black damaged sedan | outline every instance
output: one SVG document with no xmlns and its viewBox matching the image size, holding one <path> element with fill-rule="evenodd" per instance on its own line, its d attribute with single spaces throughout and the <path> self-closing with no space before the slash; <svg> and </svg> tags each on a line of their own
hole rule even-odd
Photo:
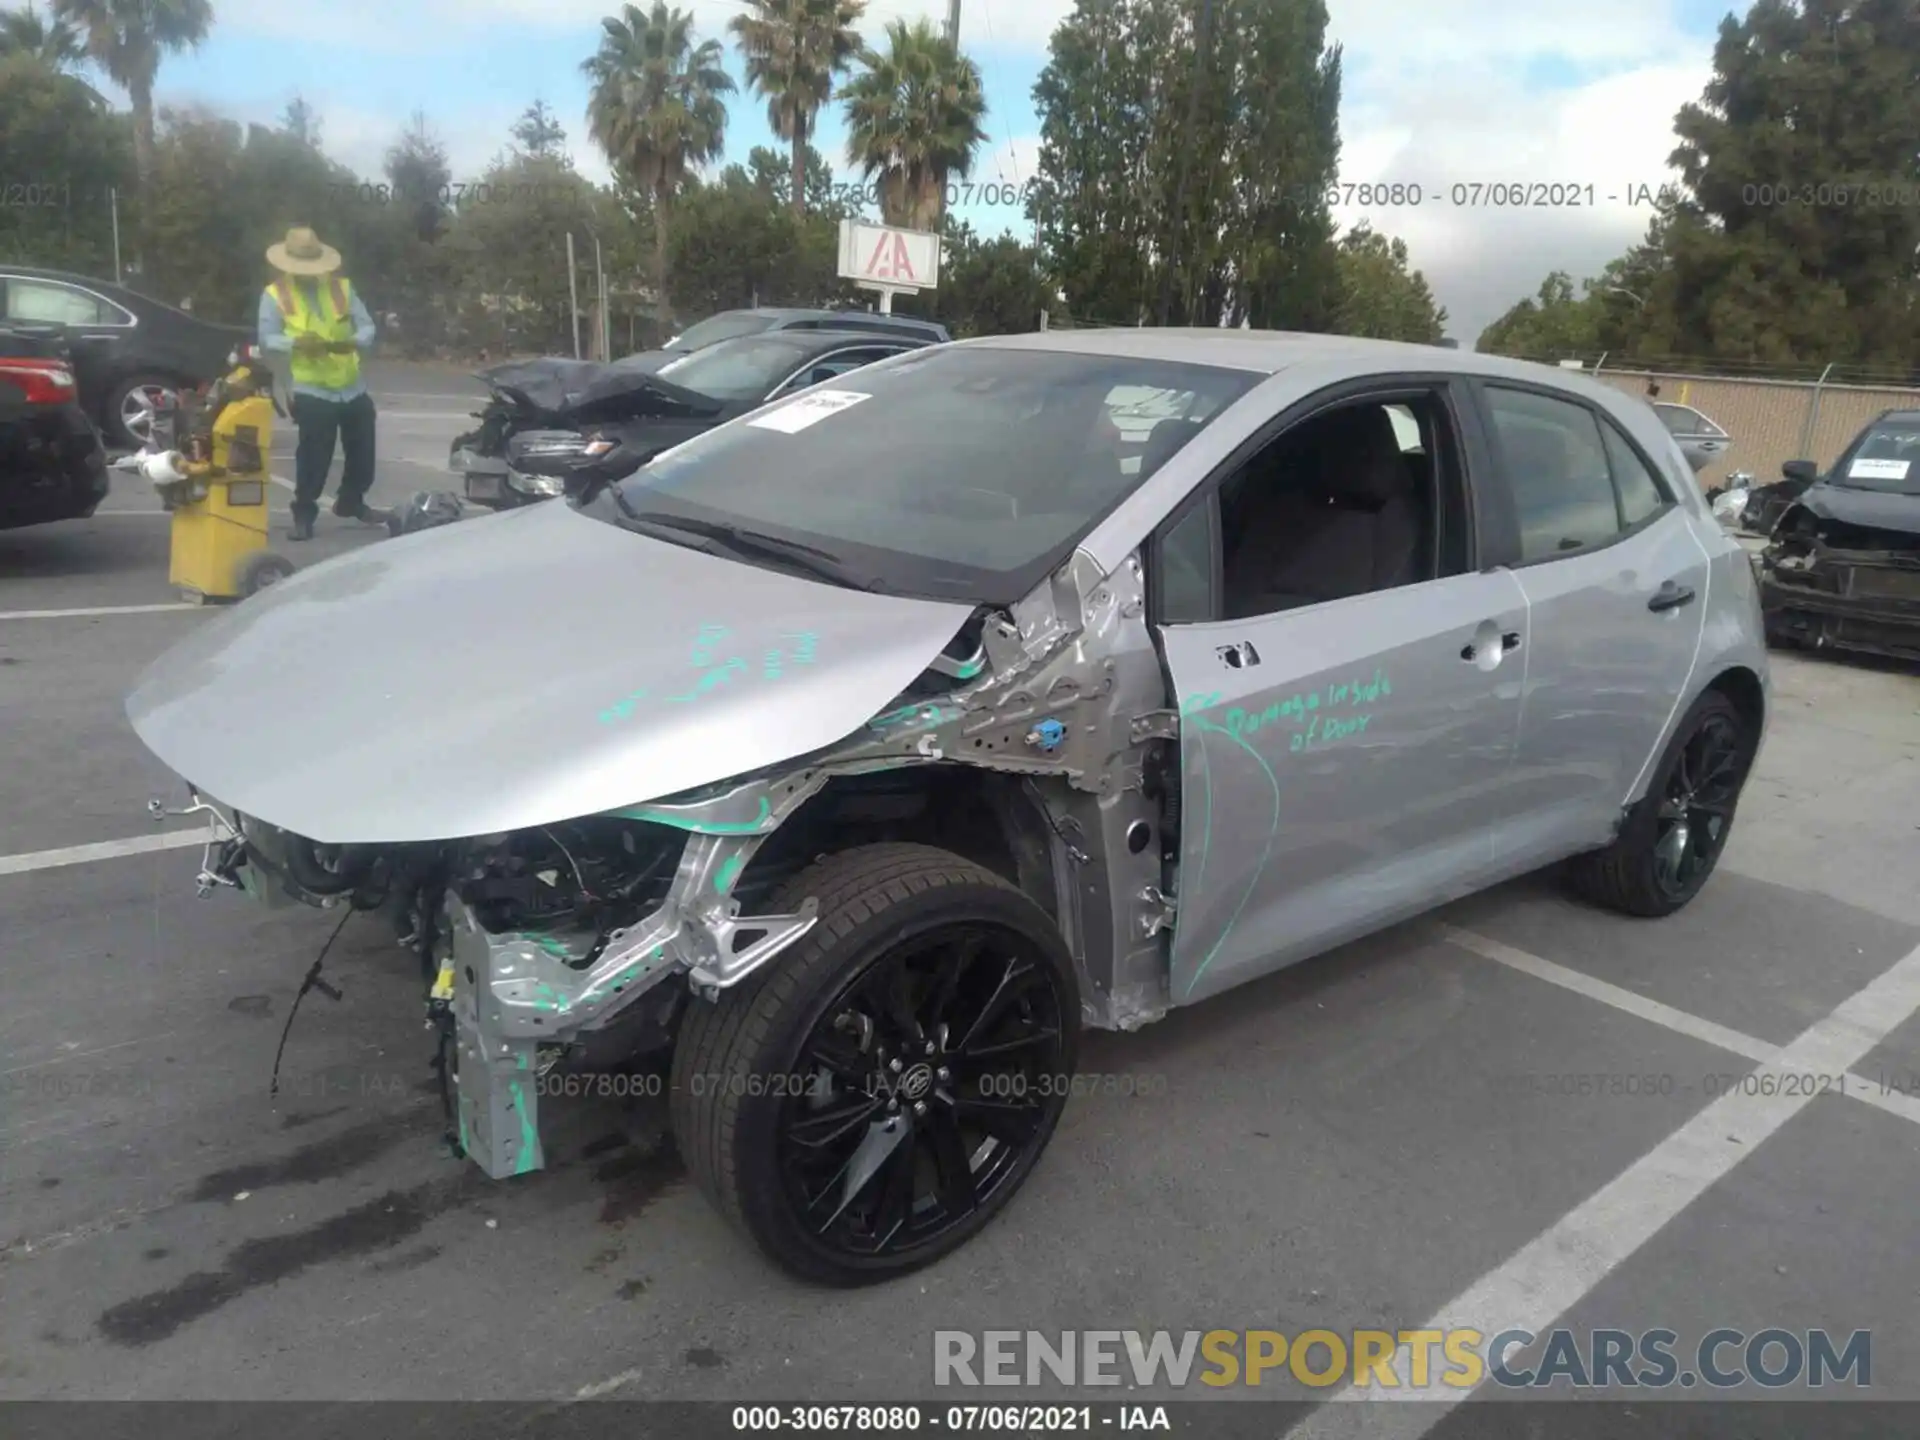
<svg viewBox="0 0 1920 1440">
<path fill-rule="evenodd" d="M 1761 595 L 1769 641 L 1920 660 L 1920 410 L 1887 411 L 1866 426 L 1827 473 L 1806 488 L 1781 513 L 1760 560 Z"/>
</svg>

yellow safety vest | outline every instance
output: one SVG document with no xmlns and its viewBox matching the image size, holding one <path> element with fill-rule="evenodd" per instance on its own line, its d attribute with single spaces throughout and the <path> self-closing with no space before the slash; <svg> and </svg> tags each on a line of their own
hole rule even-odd
<svg viewBox="0 0 1920 1440">
<path fill-rule="evenodd" d="M 310 302 L 306 290 L 283 276 L 268 287 L 278 306 L 289 338 L 310 334 L 326 341 L 348 341 L 354 339 L 350 283 L 336 274 L 315 289 L 321 301 L 317 310 Z M 291 383 L 331 390 L 347 389 L 359 380 L 360 358 L 356 351 L 303 356 L 295 352 L 290 361 Z"/>
</svg>

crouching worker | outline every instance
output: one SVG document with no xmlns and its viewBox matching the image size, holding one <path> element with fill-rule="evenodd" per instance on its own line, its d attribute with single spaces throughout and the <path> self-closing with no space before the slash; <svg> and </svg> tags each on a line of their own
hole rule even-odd
<svg viewBox="0 0 1920 1440">
<path fill-rule="evenodd" d="M 344 453 L 343 476 L 332 508 L 335 515 L 384 526 L 388 515 L 369 506 L 365 498 L 374 480 L 376 408 L 362 381 L 360 352 L 374 344 L 376 328 L 369 312 L 340 271 L 341 255 L 336 248 L 323 244 L 309 227 L 295 227 L 265 255 L 280 276 L 264 290 L 258 309 L 259 344 L 269 353 L 288 357 L 291 377 L 291 417 L 298 430 L 291 540 L 309 540 L 332 463 L 337 436 Z"/>
</svg>

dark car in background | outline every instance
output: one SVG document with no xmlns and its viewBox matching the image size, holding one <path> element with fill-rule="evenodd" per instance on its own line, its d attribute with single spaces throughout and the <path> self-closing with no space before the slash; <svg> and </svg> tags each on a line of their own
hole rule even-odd
<svg viewBox="0 0 1920 1440">
<path fill-rule="evenodd" d="M 1864 427 L 1825 475 L 1815 475 L 1812 461 L 1787 462 L 1785 487 L 1797 487 L 1783 503 L 1760 561 L 1761 596 L 1769 640 L 1920 660 L 1920 409 L 1883 412 Z"/>
<path fill-rule="evenodd" d="M 110 490 L 105 451 L 93 422 L 79 404 L 77 386 L 61 336 L 51 330 L 0 325 L 0 531 L 91 516 Z"/>
<path fill-rule="evenodd" d="M 480 373 L 493 393 L 476 429 L 452 441 L 449 466 L 465 476 L 465 498 L 488 508 L 510 508 L 566 492 L 566 476 L 585 473 L 590 460 L 596 478 L 619 478 L 669 448 L 762 405 L 884 359 L 936 343 L 924 337 L 845 329 L 780 329 L 724 339 L 673 359 L 656 371 L 564 359 L 517 362 Z M 529 453 L 530 439 L 514 449 L 514 438 L 537 434 L 540 462 L 524 470 L 509 461 Z"/>
<path fill-rule="evenodd" d="M 0 264 L 0 323 L 54 329 L 64 338 L 71 356 L 81 403 L 111 445 L 138 449 L 148 438 L 154 406 L 226 374 L 228 355 L 254 339 L 249 330 L 209 322 L 121 286 L 72 273 Z"/>
<path fill-rule="evenodd" d="M 759 307 L 723 311 L 697 322 L 669 340 L 660 349 L 639 352 L 614 363 L 626 368 L 654 372 L 682 357 L 723 341 L 776 333 L 818 331 L 856 331 L 930 344 L 950 342 L 952 336 L 943 325 L 916 317 L 877 312 L 780 307 Z"/>
</svg>

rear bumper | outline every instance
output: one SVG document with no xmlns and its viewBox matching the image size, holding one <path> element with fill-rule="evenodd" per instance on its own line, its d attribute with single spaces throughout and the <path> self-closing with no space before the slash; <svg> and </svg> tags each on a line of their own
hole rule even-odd
<svg viewBox="0 0 1920 1440">
<path fill-rule="evenodd" d="M 111 489 L 105 449 L 96 428 L 78 407 L 70 406 L 37 413 L 6 427 L 0 438 L 0 530 L 91 517 Z"/>
</svg>

